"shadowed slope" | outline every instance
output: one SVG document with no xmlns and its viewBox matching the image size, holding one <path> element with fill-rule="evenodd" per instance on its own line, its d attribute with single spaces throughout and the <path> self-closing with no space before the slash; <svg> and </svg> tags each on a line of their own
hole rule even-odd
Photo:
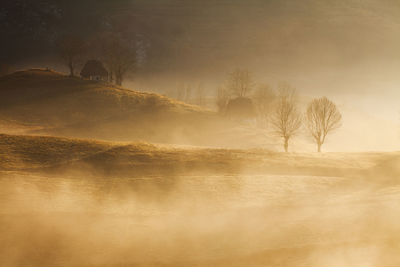
<svg viewBox="0 0 400 267">
<path fill-rule="evenodd" d="M 85 80 L 78 78 L 71 78 L 49 70 L 34 69 L 26 71 L 21 71 L 0 78 L 0 119 L 3 125 L 10 125 L 15 128 L 26 127 L 28 133 L 35 133 L 83 137 L 92 137 L 113 140 L 122 140 L 143 139 L 153 141 L 168 141 L 175 138 L 185 136 L 189 138 L 189 134 L 197 131 L 196 127 L 210 125 L 210 118 L 214 118 L 213 114 L 198 107 L 185 104 L 156 94 L 133 91 L 106 83 Z"/>
<path fill-rule="evenodd" d="M 71 123 L 75 123 L 82 120 L 96 120 L 108 118 L 126 112 L 132 112 L 138 110 L 154 110 L 162 109 L 166 111 L 185 112 L 200 112 L 199 108 L 174 101 L 165 97 L 156 94 L 137 92 L 126 89 L 106 83 L 73 78 L 52 71 L 36 69 L 26 71 L 22 71 L 0 78 L 0 96 L 1 110 L 4 117 L 6 115 L 22 122 L 43 124 L 48 125 L 61 125 Z"/>
</svg>

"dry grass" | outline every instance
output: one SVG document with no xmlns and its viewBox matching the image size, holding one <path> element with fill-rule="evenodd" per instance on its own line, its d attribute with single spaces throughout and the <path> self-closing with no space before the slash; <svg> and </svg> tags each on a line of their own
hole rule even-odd
<svg viewBox="0 0 400 267">
<path fill-rule="evenodd" d="M 0 135 L 0 171 L 63 171 L 80 170 L 98 176 L 121 176 L 134 177 L 140 175 L 158 174 L 213 173 L 285 174 L 308 175 L 343 176 L 352 177 L 366 174 L 377 167 L 381 173 L 384 166 L 393 173 L 399 173 L 395 167 L 400 153 L 335 153 L 319 154 L 315 153 L 289 154 L 273 152 L 264 150 L 241 150 L 153 145 L 146 143 L 123 143 L 73 139 L 39 136 L 24 136 Z"/>
<path fill-rule="evenodd" d="M 94 136 L 99 135 L 109 127 L 113 127 L 116 133 L 115 125 L 119 122 L 124 124 L 128 129 L 133 127 L 144 128 L 157 125 L 164 115 L 177 120 L 190 114 L 207 115 L 208 113 L 195 106 L 189 105 L 152 93 L 137 92 L 103 82 L 98 82 L 69 77 L 49 70 L 34 69 L 25 71 L 20 71 L 0 78 L 0 121 L 5 127 L 8 121 L 11 128 L 27 126 L 27 131 L 31 131 L 33 126 L 42 128 L 41 132 L 77 135 L 81 132 L 89 131 Z M 155 132 L 158 127 L 153 127 Z"/>
<path fill-rule="evenodd" d="M 9 266 L 310 266 L 398 266 L 399 230 L 397 217 L 400 194 L 398 183 L 400 153 L 323 153 L 284 154 L 262 150 L 238 150 L 98 141 L 40 136 L 0 135 L 0 243 L 4 244 L 0 250 L 0 265 Z"/>
</svg>

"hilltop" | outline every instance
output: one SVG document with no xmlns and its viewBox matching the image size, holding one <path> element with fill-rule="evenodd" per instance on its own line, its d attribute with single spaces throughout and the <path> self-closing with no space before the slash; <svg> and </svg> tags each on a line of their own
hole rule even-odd
<svg viewBox="0 0 400 267">
<path fill-rule="evenodd" d="M 74 137 L 86 137 L 120 141 L 141 139 L 146 141 L 169 142 L 180 139 L 193 141 L 196 137 L 199 129 L 204 129 L 211 126 L 212 121 L 216 119 L 215 113 L 171 99 L 158 94 L 134 91 L 103 82 L 92 81 L 74 77 L 69 77 L 51 70 L 37 69 L 17 72 L 0 78 L 0 123 L 3 132 L 14 133 L 56 135 Z"/>
</svg>

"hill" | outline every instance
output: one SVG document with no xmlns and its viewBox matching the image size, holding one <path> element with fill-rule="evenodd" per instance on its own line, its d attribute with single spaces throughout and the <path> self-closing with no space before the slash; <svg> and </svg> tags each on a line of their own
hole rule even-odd
<svg viewBox="0 0 400 267">
<path fill-rule="evenodd" d="M 316 153 L 291 154 L 279 153 L 263 150 L 252 150 L 203 148 L 159 145 L 144 143 L 103 142 L 90 140 L 74 139 L 40 136 L 22 136 L 0 134 L 0 172 L 74 173 L 80 172 L 97 177 L 111 176 L 126 177 L 135 177 L 145 175 L 157 175 L 165 176 L 185 174 L 207 173 L 244 174 L 284 174 L 359 177 L 379 173 L 381 177 L 394 178 L 399 174 L 399 169 L 395 167 L 399 160 L 399 153 L 329 153 L 321 155 Z M 386 172 L 386 176 L 381 175 Z"/>
<path fill-rule="evenodd" d="M 212 113 L 195 106 L 188 105 L 157 94 L 133 91 L 106 83 L 73 78 L 64 75 L 53 71 L 40 69 L 32 69 L 14 73 L 0 78 L 0 123 L 3 132 L 15 133 L 56 135 L 78 137 L 86 137 L 113 140 L 133 140 L 142 139 L 147 141 L 166 142 L 172 142 L 176 139 L 195 141 L 198 130 L 210 126 L 216 116 Z"/>
<path fill-rule="evenodd" d="M 0 77 L 0 133 L 23 135 L 45 135 L 95 139 L 110 141 L 143 141 L 155 143 L 212 146 L 234 148 L 262 148 L 281 151 L 282 140 L 271 133 L 271 129 L 264 129 L 227 120 L 210 111 L 174 100 L 158 94 L 134 91 L 110 84 L 69 77 L 53 71 L 42 69 L 31 69 Z M 323 148 L 327 151 L 347 151 L 378 150 L 383 147 L 387 150 L 395 150 L 395 131 L 390 130 L 397 126 L 381 122 L 343 107 L 344 125 L 337 135 L 330 137 Z M 291 151 L 315 151 L 315 146 L 307 136 L 303 134 L 293 139 L 290 147 Z M 383 140 L 379 145 L 368 140 L 372 138 Z M 373 128 L 386 129 L 379 135 Z M 361 134 L 360 129 L 370 129 L 367 134 Z"/>
</svg>

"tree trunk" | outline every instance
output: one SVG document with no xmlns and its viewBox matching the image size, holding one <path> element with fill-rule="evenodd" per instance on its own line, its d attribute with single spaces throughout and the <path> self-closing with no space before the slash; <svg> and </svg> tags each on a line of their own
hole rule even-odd
<svg viewBox="0 0 400 267">
<path fill-rule="evenodd" d="M 109 72 L 109 78 L 108 80 L 111 84 L 114 80 L 114 76 L 112 71 Z"/>
<path fill-rule="evenodd" d="M 122 80 L 118 75 L 116 78 L 116 85 L 121 86 L 122 86 Z"/>
<path fill-rule="evenodd" d="M 122 76 L 120 73 L 115 73 L 115 81 L 116 85 L 121 86 L 122 86 L 123 77 Z"/>
<path fill-rule="evenodd" d="M 318 147 L 318 153 L 322 152 L 321 151 L 321 146 L 322 146 L 321 142 L 319 142 L 317 143 Z"/>
<path fill-rule="evenodd" d="M 286 154 L 288 151 L 288 147 L 289 143 L 288 145 L 289 138 L 284 138 L 284 147 Z"/>
<path fill-rule="evenodd" d="M 69 62 L 70 77 L 74 77 L 74 67 L 72 61 Z"/>
</svg>

